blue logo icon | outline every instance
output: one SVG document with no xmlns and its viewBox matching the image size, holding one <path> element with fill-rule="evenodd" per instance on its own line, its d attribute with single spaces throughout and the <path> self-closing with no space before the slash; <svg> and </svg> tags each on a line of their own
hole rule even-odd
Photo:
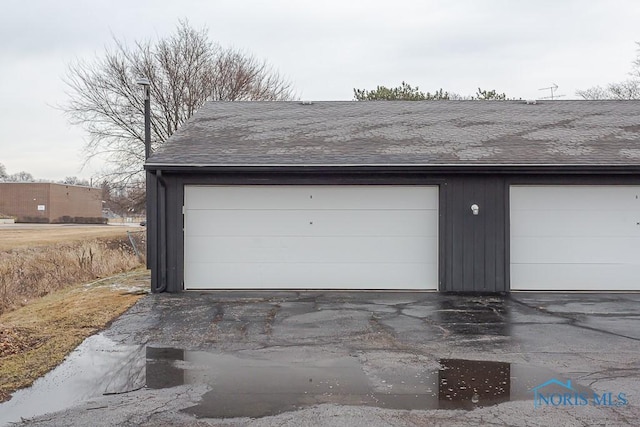
<svg viewBox="0 0 640 427">
<path fill-rule="evenodd" d="M 534 408 L 545 406 L 586 406 L 590 405 L 595 406 L 604 406 L 615 407 L 626 406 L 628 403 L 625 393 L 606 392 L 599 394 L 595 392 L 579 391 L 576 387 L 572 386 L 571 380 L 563 382 L 555 378 L 549 380 L 531 389 L 534 394 Z"/>
</svg>

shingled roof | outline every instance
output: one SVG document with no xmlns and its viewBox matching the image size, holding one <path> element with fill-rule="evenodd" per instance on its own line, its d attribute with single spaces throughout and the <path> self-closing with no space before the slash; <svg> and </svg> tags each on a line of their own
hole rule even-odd
<svg viewBox="0 0 640 427">
<path fill-rule="evenodd" d="M 640 165 L 640 101 L 543 101 L 532 104 L 521 101 L 368 101 L 306 102 L 208 102 L 147 161 L 148 167 L 175 166 L 270 166 L 439 165 Z"/>
</svg>

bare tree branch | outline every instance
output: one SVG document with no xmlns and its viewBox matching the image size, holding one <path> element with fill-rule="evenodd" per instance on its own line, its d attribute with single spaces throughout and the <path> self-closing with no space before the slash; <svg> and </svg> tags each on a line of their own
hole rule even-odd
<svg viewBox="0 0 640 427">
<path fill-rule="evenodd" d="M 629 74 L 631 78 L 621 82 L 611 83 L 604 88 L 600 86 L 596 86 L 583 90 L 577 90 L 575 94 L 586 100 L 604 100 L 608 99 L 619 100 L 627 100 L 640 99 L 640 43 L 636 42 L 637 48 L 637 57 L 633 62 L 633 66 L 632 70 Z"/>
<path fill-rule="evenodd" d="M 289 100 L 294 98 L 291 84 L 265 62 L 257 59 L 251 55 L 231 48 L 223 48 L 210 40 L 207 29 L 196 30 L 186 21 L 180 21 L 174 34 L 155 41 L 138 41 L 131 47 L 114 38 L 114 47 L 92 61 L 77 61 L 69 65 L 65 80 L 69 101 L 62 107 L 71 123 L 83 127 L 90 137 L 85 147 L 85 164 L 96 157 L 106 157 L 107 167 L 100 178 L 123 183 L 142 179 L 142 164 L 144 160 L 144 103 L 142 90 L 135 82 L 140 76 L 150 79 L 152 151 L 160 146 L 208 100 L 240 101 L 245 100 L 261 100 L 268 101 Z"/>
</svg>

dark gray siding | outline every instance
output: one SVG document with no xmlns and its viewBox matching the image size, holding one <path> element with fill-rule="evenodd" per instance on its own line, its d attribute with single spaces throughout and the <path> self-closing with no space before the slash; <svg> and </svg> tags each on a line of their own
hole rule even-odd
<svg viewBox="0 0 640 427">
<path fill-rule="evenodd" d="M 165 217 L 163 218 L 164 213 L 160 206 L 160 192 L 164 191 L 155 173 L 147 171 L 147 267 L 151 272 L 151 290 L 154 292 L 162 292 L 166 290 L 163 285 L 166 281 L 161 274 L 164 269 L 163 263 L 164 259 L 161 262 L 161 248 L 166 246 L 164 239 L 167 233 L 160 227 L 161 217 L 164 222 Z"/>
<path fill-rule="evenodd" d="M 159 214 L 158 195 L 157 188 L 159 184 L 154 172 L 146 171 L 146 191 L 147 223 L 146 227 L 147 233 L 147 267 L 151 272 L 152 291 L 156 291 L 160 285 L 159 273 L 160 269 L 158 249 L 159 245 L 158 238 L 158 218 Z"/>
<path fill-rule="evenodd" d="M 147 186 L 150 208 L 147 214 L 148 259 L 147 264 L 151 270 L 152 292 L 176 292 L 182 290 L 182 270 L 180 266 L 183 261 L 183 219 L 182 215 L 183 195 L 181 180 L 175 175 L 159 173 L 155 172 L 147 175 L 148 182 Z"/>
<path fill-rule="evenodd" d="M 184 240 L 183 233 L 184 229 L 182 208 L 184 203 L 183 186 L 178 179 L 167 179 L 167 220 L 168 224 L 167 235 L 167 250 L 168 261 L 167 265 L 168 291 L 173 292 L 178 291 L 183 289 L 183 270 L 182 266 L 183 260 L 183 244 Z"/>
<path fill-rule="evenodd" d="M 640 185 L 640 175 L 636 173 L 604 174 L 558 174 L 467 173 L 463 174 L 441 173 L 429 173 L 422 171 L 390 171 L 382 169 L 378 171 L 356 172 L 317 171 L 309 172 L 244 171 L 208 173 L 163 172 L 161 180 L 150 172 L 150 210 L 148 214 L 149 266 L 152 271 L 152 291 L 162 291 L 165 283 L 167 292 L 177 292 L 183 289 L 184 266 L 183 207 L 185 185 L 401 185 L 436 185 L 440 186 L 439 263 L 439 290 L 447 292 L 504 292 L 509 290 L 509 186 L 531 184 L 544 185 Z M 480 207 L 479 215 L 473 217 L 470 206 L 475 203 Z M 163 191 L 166 197 L 162 203 Z"/>
<path fill-rule="evenodd" d="M 439 290 L 454 292 L 506 292 L 505 246 L 506 236 L 505 217 L 505 182 L 503 177 L 495 176 L 461 176 L 447 178 L 445 202 L 446 206 L 445 233 L 441 238 L 444 242 L 444 251 L 441 256 L 445 266 L 444 285 Z M 479 214 L 474 216 L 470 207 L 474 204 L 479 205 Z"/>
</svg>

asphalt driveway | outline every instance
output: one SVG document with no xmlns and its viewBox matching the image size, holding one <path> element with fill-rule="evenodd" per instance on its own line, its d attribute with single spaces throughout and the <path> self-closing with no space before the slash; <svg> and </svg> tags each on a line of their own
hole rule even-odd
<svg viewBox="0 0 640 427">
<path fill-rule="evenodd" d="M 0 423 L 19 420 L 28 425 L 251 425 L 269 426 L 334 425 L 355 426 L 420 425 L 635 425 L 640 415 L 640 294 L 582 294 L 516 293 L 509 296 L 457 296 L 432 293 L 280 292 L 274 293 L 218 292 L 150 295 L 144 298 L 107 330 L 87 340 L 62 366 L 0 408 Z"/>
</svg>

